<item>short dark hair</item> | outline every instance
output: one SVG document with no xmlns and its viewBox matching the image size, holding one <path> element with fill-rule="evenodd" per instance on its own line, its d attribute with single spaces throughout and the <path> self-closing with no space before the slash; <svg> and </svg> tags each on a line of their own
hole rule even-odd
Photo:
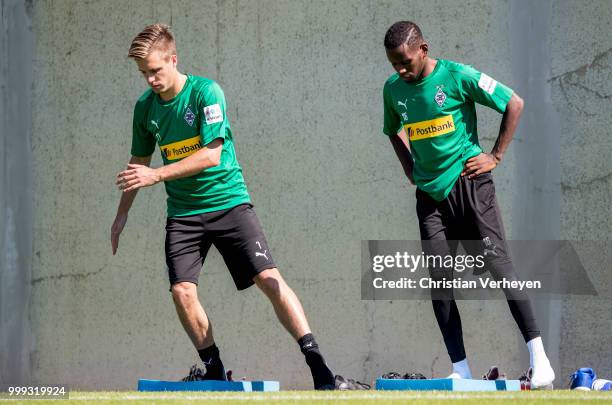
<svg viewBox="0 0 612 405">
<path fill-rule="evenodd" d="M 406 43 L 410 47 L 416 45 L 420 45 L 423 41 L 422 33 L 418 25 L 410 21 L 400 21 L 393 24 L 386 32 L 384 40 L 384 45 L 386 49 L 394 49 Z"/>
</svg>

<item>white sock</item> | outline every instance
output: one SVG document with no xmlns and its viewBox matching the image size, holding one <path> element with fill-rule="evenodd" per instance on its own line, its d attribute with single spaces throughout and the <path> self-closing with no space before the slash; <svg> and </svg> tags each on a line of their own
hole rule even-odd
<svg viewBox="0 0 612 405">
<path fill-rule="evenodd" d="M 534 388 L 546 386 L 551 384 L 555 377 L 554 371 L 551 366 L 544 349 L 543 343 L 541 337 L 537 337 L 526 343 L 530 354 L 530 364 L 533 370 L 533 375 L 531 380 L 532 386 Z"/>
<path fill-rule="evenodd" d="M 543 362 L 549 361 L 546 355 L 541 337 L 537 337 L 527 342 L 527 346 L 529 351 L 530 357 L 530 364 L 533 369 L 538 363 Z"/>
<path fill-rule="evenodd" d="M 471 373 L 467 359 L 467 358 L 463 360 L 452 364 L 453 372 L 446 378 L 463 379 L 472 379 Z"/>
</svg>

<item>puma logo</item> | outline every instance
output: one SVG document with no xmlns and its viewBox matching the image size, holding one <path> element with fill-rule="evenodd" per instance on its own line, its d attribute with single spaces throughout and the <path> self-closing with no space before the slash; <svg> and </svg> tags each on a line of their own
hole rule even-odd
<svg viewBox="0 0 612 405">
<path fill-rule="evenodd" d="M 255 254 L 256 257 L 265 257 L 266 260 L 270 260 L 269 259 L 267 255 L 267 249 L 262 252 L 256 251 Z M 258 245 L 259 250 L 262 250 L 262 247 L 260 242 L 258 241 L 256 241 L 257 247 Z"/>
<path fill-rule="evenodd" d="M 403 102 L 398 100 L 398 106 L 403 106 L 406 111 L 407 109 L 407 103 L 408 99 L 407 99 Z"/>
</svg>

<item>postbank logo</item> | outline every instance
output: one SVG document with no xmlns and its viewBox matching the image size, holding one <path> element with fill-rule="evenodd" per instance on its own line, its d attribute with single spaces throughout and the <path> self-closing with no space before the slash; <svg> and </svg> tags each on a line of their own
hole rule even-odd
<svg viewBox="0 0 612 405">
<path fill-rule="evenodd" d="M 455 131 L 455 127 L 454 120 L 452 115 L 446 115 L 448 116 L 440 117 L 435 119 L 407 124 L 404 125 L 405 130 L 410 140 L 413 141 L 440 136 Z"/>
<path fill-rule="evenodd" d="M 199 150 L 203 147 L 200 136 L 198 136 L 181 141 L 161 146 L 161 149 L 166 159 L 171 161 L 181 159 L 191 155 Z"/>
</svg>

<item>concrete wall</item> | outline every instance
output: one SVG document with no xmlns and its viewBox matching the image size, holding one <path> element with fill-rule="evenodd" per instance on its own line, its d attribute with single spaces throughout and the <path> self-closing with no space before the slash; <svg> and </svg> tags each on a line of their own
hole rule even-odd
<svg viewBox="0 0 612 405">
<path fill-rule="evenodd" d="M 31 24 L 31 6 L 20 1 L 2 0 L 0 4 L 0 187 L 0 385 L 20 383 L 31 379 L 30 359 L 32 338 L 29 319 L 29 306 L 31 271 L 32 231 L 32 196 L 31 141 L 32 67 L 34 36 Z"/>
<path fill-rule="evenodd" d="M 580 364 L 593 365 L 603 375 L 612 376 L 612 350 L 606 348 L 612 328 L 612 279 L 610 262 L 601 262 L 603 266 L 594 265 L 596 258 L 609 257 L 612 223 L 612 212 L 609 202 L 612 197 L 612 165 L 609 160 L 612 155 L 612 142 L 609 130 L 612 118 L 612 30 L 607 25 L 612 15 L 612 3 L 603 0 L 591 2 L 555 1 L 553 5 L 552 38 L 550 49 L 550 95 L 559 118 L 560 160 L 560 184 L 561 192 L 559 224 L 561 239 L 603 241 L 607 243 L 594 243 L 583 259 L 592 270 L 590 275 L 600 291 L 599 297 L 567 297 L 560 302 L 560 352 L 559 361 L 562 370 L 569 370 Z"/>
<path fill-rule="evenodd" d="M 27 294 L 33 342 L 24 341 L 32 382 L 67 383 L 76 389 L 129 389 L 139 377 L 179 378 L 197 358 L 174 313 L 167 285 L 163 255 L 165 203 L 163 187 L 142 190 L 133 208 L 116 257 L 110 255 L 109 230 L 119 197 L 112 181 L 129 157 L 132 106 L 146 86 L 132 62 L 125 57 L 131 39 L 145 24 L 160 21 L 172 24 L 178 41 L 179 65 L 185 71 L 211 77 L 224 87 L 240 162 L 277 263 L 303 303 L 328 362 L 338 372 L 366 381 L 388 370 L 415 370 L 439 376 L 449 372 L 449 362 L 428 301 L 360 302 L 359 248 L 361 239 L 418 239 L 413 188 L 408 187 L 388 142 L 382 134 L 382 85 L 392 70 L 381 47 L 385 29 L 398 18 L 418 21 L 431 45 L 431 55 L 469 63 L 517 89 L 527 99 L 527 112 L 516 141 L 495 176 L 508 234 L 515 238 L 609 239 L 610 210 L 605 202 L 610 193 L 609 137 L 604 129 L 610 124 L 610 27 L 605 21 L 612 11 L 609 1 L 469 1 L 458 7 L 454 1 L 333 1 L 129 1 L 34 1 L 30 15 L 35 40 L 33 64 L 31 170 L 33 205 L 31 251 L 31 279 Z M 212 320 L 225 363 L 239 376 L 280 379 L 283 388 L 310 388 L 310 377 L 294 342 L 281 328 L 264 296 L 253 288 L 238 295 L 218 254 L 212 250 L 201 277 L 200 297 Z M 538 303 L 546 340 L 562 384 L 571 370 L 587 364 L 605 375 L 611 375 L 612 353 L 602 350 L 612 329 L 609 297 Z M 494 364 L 501 364 L 512 377 L 528 366 L 526 351 L 504 302 L 461 302 L 466 347 L 476 375 Z M 492 147 L 501 117 L 491 110 L 479 109 L 480 136 L 486 149 Z M 580 334 L 597 330 L 586 341 Z M 10 347 L 3 339 L 2 353 Z"/>
</svg>

